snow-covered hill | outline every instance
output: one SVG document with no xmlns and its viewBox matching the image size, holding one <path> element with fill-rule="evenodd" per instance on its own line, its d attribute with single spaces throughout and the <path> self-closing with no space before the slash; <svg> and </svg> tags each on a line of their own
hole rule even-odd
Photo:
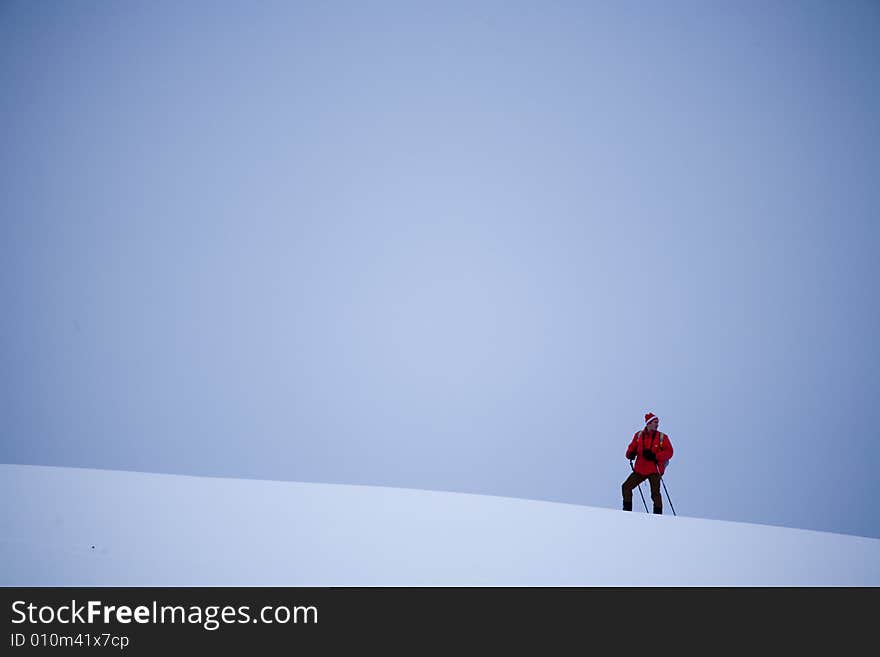
<svg viewBox="0 0 880 657">
<path fill-rule="evenodd" d="M 214 478 L 38 466 L 0 465 L 0 586 L 354 586 L 417 585 L 682 586 L 880 586 L 880 540 L 804 530 L 672 516 L 659 516 L 564 504 L 477 495 L 362 486 Z"/>
</svg>

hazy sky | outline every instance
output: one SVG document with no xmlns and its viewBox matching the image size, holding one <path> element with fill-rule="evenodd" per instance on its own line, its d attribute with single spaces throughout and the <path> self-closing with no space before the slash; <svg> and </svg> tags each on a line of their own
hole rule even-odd
<svg viewBox="0 0 880 657">
<path fill-rule="evenodd" d="M 0 436 L 1 462 L 410 487 L 503 495 L 619 508 L 626 447 L 646 411 L 656 412 L 677 451 L 665 478 L 678 514 L 880 536 L 880 479 L 877 475 L 880 305 L 876 250 L 880 243 L 880 5 L 874 2 L 541 2 L 4 2 L 0 7 Z"/>
</svg>

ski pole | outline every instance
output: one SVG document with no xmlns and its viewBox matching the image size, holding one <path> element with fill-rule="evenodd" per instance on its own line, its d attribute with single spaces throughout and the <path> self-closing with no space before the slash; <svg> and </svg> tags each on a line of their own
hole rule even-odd
<svg viewBox="0 0 880 657">
<path fill-rule="evenodd" d="M 667 499 L 673 512 L 674 517 L 676 514 L 674 507 L 669 496 L 668 490 L 666 486 L 665 481 L 661 475 L 661 482 L 663 485 L 663 487 L 666 492 Z"/>
<path fill-rule="evenodd" d="M 662 475 L 659 470 L 659 465 L 655 463 L 655 465 L 657 468 L 658 474 L 660 474 L 660 480 L 663 486 L 663 488 L 666 493 L 667 499 L 672 510 L 674 517 L 676 513 L 667 489 L 665 482 Z"/>
<path fill-rule="evenodd" d="M 641 481 L 638 486 L 638 489 L 640 493 L 641 498 L 642 498 L 646 513 L 648 513 L 648 509 L 647 506 L 641 487 Z M 633 461 L 631 459 L 630 461 L 631 469 L 634 471 Z"/>
</svg>

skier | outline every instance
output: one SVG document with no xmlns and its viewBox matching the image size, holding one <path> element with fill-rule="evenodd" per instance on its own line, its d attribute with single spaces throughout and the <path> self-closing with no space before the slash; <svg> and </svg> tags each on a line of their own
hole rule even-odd
<svg viewBox="0 0 880 657">
<path fill-rule="evenodd" d="M 668 435 L 658 431 L 659 418 L 651 412 L 645 414 L 645 428 L 635 434 L 626 451 L 626 458 L 630 460 L 632 472 L 622 484 L 623 506 L 623 511 L 632 511 L 632 502 L 633 490 L 646 479 L 649 479 L 654 514 L 662 514 L 661 478 L 665 470 L 666 465 L 673 454 L 673 448 Z M 635 458 L 635 465 L 631 464 Z"/>
</svg>

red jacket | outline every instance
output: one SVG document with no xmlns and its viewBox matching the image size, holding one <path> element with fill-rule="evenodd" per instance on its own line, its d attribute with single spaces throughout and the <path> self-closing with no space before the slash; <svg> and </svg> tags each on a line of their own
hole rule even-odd
<svg viewBox="0 0 880 657">
<path fill-rule="evenodd" d="M 662 432 L 656 431 L 643 430 L 636 433 L 626 451 L 627 459 L 633 452 L 636 456 L 634 468 L 635 472 L 646 476 L 658 472 L 663 475 L 667 461 L 673 456 L 673 448 L 668 436 Z M 657 458 L 656 463 L 643 457 L 644 449 L 651 449 Z"/>
</svg>

